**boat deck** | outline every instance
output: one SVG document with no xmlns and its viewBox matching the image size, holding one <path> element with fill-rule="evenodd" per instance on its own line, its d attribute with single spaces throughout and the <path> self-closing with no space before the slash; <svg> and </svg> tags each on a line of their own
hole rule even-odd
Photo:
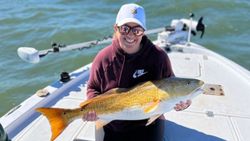
<svg viewBox="0 0 250 141">
<path fill-rule="evenodd" d="M 195 44 L 189 47 L 185 47 L 181 45 L 171 47 L 168 53 L 172 64 L 175 75 L 179 77 L 188 77 L 200 79 L 206 83 L 222 85 L 225 95 L 213 95 L 203 94 L 193 99 L 190 107 L 184 111 L 176 112 L 174 110 L 165 114 L 166 119 L 165 124 L 165 141 L 188 141 L 201 140 L 218 141 L 222 140 L 241 141 L 245 141 L 250 140 L 250 135 L 247 133 L 250 128 L 250 110 L 248 110 L 250 98 L 250 73 L 242 67 L 219 55 Z M 61 95 L 62 99 L 51 104 L 54 107 L 75 108 L 85 99 L 86 87 L 86 83 L 88 79 L 88 69 L 85 67 L 72 73 L 73 77 L 79 75 L 78 82 L 73 85 L 70 90 L 66 91 Z M 67 127 L 64 131 L 56 140 L 59 141 L 68 141 L 72 140 L 77 141 L 95 141 L 95 128 L 93 122 L 84 122 L 80 119 L 77 119 Z M 13 141 L 27 141 L 35 139 L 38 141 L 50 140 L 51 133 L 49 124 L 46 118 L 40 115 L 39 117 L 22 130 L 18 135 L 13 138 Z M 62 89 L 67 87 L 67 83 L 63 85 L 59 83 L 55 83 L 54 85 L 44 88 L 52 93 L 46 97 L 50 97 Z M 85 71 L 84 76 L 80 73 Z M 38 98 L 42 100 L 44 98 Z"/>
</svg>

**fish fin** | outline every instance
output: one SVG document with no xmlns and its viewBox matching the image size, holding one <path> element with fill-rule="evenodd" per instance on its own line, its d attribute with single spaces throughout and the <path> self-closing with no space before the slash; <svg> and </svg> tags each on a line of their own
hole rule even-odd
<svg viewBox="0 0 250 141">
<path fill-rule="evenodd" d="M 101 120 L 97 120 L 95 123 L 96 130 L 100 130 L 98 129 L 103 128 L 103 126 L 107 125 L 110 121 Z"/>
<path fill-rule="evenodd" d="M 90 98 L 89 100 L 87 100 L 79 104 L 81 105 L 78 106 L 83 107 L 90 103 L 91 102 Z"/>
<path fill-rule="evenodd" d="M 70 119 L 66 118 L 63 117 L 63 116 L 67 110 L 66 109 L 54 108 L 38 108 L 35 110 L 43 114 L 48 120 L 50 124 L 52 133 L 51 141 L 54 141 L 57 136 L 59 136 L 60 133 L 67 127 L 70 122 Z"/>
<path fill-rule="evenodd" d="M 150 106 L 147 106 L 144 110 L 145 113 L 148 113 L 153 111 L 159 106 L 160 100 L 157 100 L 153 101 L 153 102 L 148 105 Z"/>
<path fill-rule="evenodd" d="M 111 89 L 108 91 L 104 93 L 92 98 L 85 101 L 81 103 L 80 102 L 80 107 L 84 107 L 90 103 L 94 101 L 100 97 L 102 97 L 102 99 L 108 98 L 122 93 L 125 92 L 126 92 L 131 89 L 123 88 L 114 88 L 112 89 Z"/>
<path fill-rule="evenodd" d="M 118 94 L 119 93 L 125 92 L 129 90 L 130 89 L 124 88 L 115 88 L 111 89 L 108 91 L 93 98 L 87 100 L 79 104 L 81 105 L 78 106 L 83 107 L 87 105 L 93 101 L 97 98 L 101 96 L 103 99 L 104 97 L 107 98 L 110 96 L 111 97 Z"/>
<path fill-rule="evenodd" d="M 95 141 L 103 141 L 104 137 L 104 131 L 103 126 L 104 126 L 109 123 L 109 121 L 99 120 L 95 122 Z"/>
<path fill-rule="evenodd" d="M 132 89 L 130 88 L 116 88 L 115 92 L 118 93 L 126 92 Z"/>
<path fill-rule="evenodd" d="M 152 123 L 162 115 L 160 114 L 158 114 L 149 118 L 146 124 L 146 126 L 150 125 Z"/>
<path fill-rule="evenodd" d="M 115 88 L 111 89 L 102 94 L 102 96 L 105 95 L 113 94 L 117 92 L 115 91 L 119 89 L 120 88 Z"/>
<path fill-rule="evenodd" d="M 118 94 L 119 93 L 126 92 L 131 89 L 127 88 L 114 88 L 112 89 L 111 89 L 106 92 L 102 94 L 102 96 L 105 95 Z"/>
</svg>

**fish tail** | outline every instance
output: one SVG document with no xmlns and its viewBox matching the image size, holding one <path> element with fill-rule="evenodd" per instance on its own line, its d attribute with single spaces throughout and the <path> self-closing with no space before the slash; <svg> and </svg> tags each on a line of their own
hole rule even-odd
<svg viewBox="0 0 250 141">
<path fill-rule="evenodd" d="M 51 141 L 54 141 L 57 136 L 67 127 L 70 122 L 70 119 L 64 117 L 64 116 L 66 112 L 66 110 L 65 109 L 55 108 L 38 108 L 35 110 L 43 114 L 48 120 L 50 124 L 52 133 Z"/>
</svg>

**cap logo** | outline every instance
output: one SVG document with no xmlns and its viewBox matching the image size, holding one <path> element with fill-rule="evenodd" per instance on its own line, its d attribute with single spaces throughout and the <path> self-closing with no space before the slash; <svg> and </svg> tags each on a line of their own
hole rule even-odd
<svg viewBox="0 0 250 141">
<path fill-rule="evenodd" d="M 135 8 L 136 9 L 132 9 L 131 12 L 133 15 L 137 14 L 137 9 Z"/>
</svg>

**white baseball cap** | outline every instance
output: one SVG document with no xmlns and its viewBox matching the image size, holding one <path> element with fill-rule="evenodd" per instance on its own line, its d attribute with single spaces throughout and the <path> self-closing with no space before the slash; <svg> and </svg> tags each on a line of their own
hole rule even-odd
<svg viewBox="0 0 250 141">
<path fill-rule="evenodd" d="M 139 24 L 145 31 L 146 29 L 146 23 L 144 8 L 136 4 L 132 3 L 128 4 L 124 4 L 120 9 L 117 15 L 116 20 L 116 24 L 119 26 L 123 25 L 123 24 L 131 22 Z"/>
</svg>

